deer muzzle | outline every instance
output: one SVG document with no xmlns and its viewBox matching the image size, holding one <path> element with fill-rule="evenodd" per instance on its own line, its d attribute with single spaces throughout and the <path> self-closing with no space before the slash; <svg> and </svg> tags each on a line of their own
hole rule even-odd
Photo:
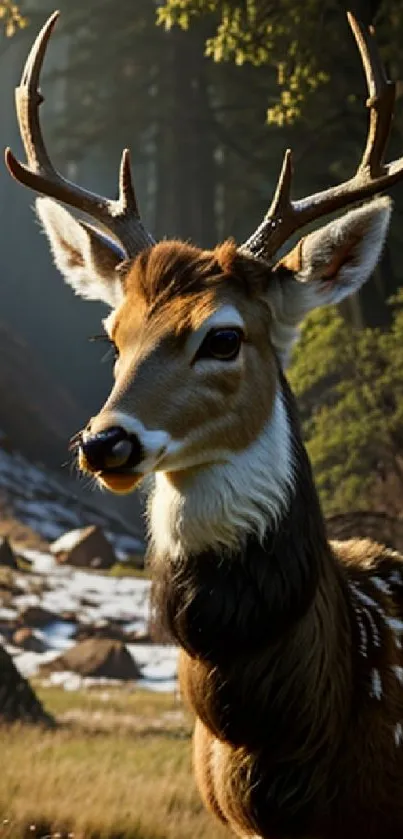
<svg viewBox="0 0 403 839">
<path fill-rule="evenodd" d="M 132 491 L 142 478 L 142 473 L 135 470 L 144 458 L 144 451 L 138 436 L 132 433 L 128 433 L 124 428 L 117 426 L 112 426 L 96 433 L 84 432 L 79 449 L 79 466 L 82 471 L 94 474 L 101 483 L 113 492 L 124 493 Z"/>
</svg>

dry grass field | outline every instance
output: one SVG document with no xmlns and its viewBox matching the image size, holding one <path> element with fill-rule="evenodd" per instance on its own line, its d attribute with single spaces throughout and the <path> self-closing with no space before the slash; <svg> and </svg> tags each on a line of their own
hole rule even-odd
<svg viewBox="0 0 403 839">
<path fill-rule="evenodd" d="M 204 812 L 193 781 L 191 767 L 191 722 L 185 715 L 179 700 L 171 695 L 108 688 L 68 693 L 56 688 L 38 688 L 37 692 L 48 710 L 54 714 L 59 724 L 53 731 L 18 725 L 0 728 L 1 758 L 0 785 L 0 839 L 103 839 L 224 839 L 229 835 Z"/>
</svg>

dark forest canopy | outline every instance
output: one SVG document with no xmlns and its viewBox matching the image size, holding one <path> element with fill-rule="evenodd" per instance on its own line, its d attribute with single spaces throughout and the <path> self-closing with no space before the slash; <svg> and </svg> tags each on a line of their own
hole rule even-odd
<svg viewBox="0 0 403 839">
<path fill-rule="evenodd" d="M 61 19 L 49 51 L 56 51 L 60 35 L 69 35 L 67 62 L 52 76 L 64 92 L 63 105 L 53 119 L 51 137 L 55 153 L 76 175 L 92 173 L 95 188 L 115 189 L 118 162 L 123 146 L 131 147 L 137 191 L 144 217 L 156 236 L 188 238 L 206 247 L 230 235 L 241 243 L 260 222 L 270 203 L 285 148 L 293 148 L 295 198 L 314 192 L 351 176 L 362 154 L 367 124 L 365 79 L 355 42 L 347 22 L 345 7 L 352 5 L 363 19 L 375 19 L 378 41 L 391 78 L 403 80 L 403 7 L 399 0 L 307 0 L 302 9 L 299 0 L 268 2 L 253 0 L 167 0 L 151 4 L 149 0 L 89 1 L 60 0 Z M 361 292 L 360 302 L 344 307 L 357 323 L 377 324 L 389 320 L 384 301 L 399 285 L 403 271 L 398 253 L 403 209 L 403 188 L 394 188 L 395 209 L 392 230 L 376 278 Z M 403 150 L 403 106 L 400 84 L 389 155 L 392 159 Z M 32 12 L 23 0 L 18 5 L 36 31 L 49 12 L 50 4 L 45 0 Z"/>
<path fill-rule="evenodd" d="M 279 0 L 275 2 L 214 2 L 199 0 L 168 0 L 158 5 L 145 0 L 112 2 L 61 0 L 61 31 L 72 33 L 67 77 L 66 105 L 53 129 L 58 151 L 77 164 L 95 152 L 109 166 L 111 183 L 123 145 L 131 146 L 142 210 L 155 234 L 190 238 L 200 245 L 210 245 L 230 234 L 242 242 L 260 220 L 269 205 L 285 147 L 294 149 L 294 194 L 298 196 L 319 190 L 350 175 L 361 156 L 367 124 L 365 81 L 355 42 L 349 29 L 343 4 L 334 0 L 308 0 L 303 5 L 295 0 Z M 381 301 L 397 288 L 402 270 L 394 255 L 402 224 L 403 190 L 398 187 L 393 192 L 396 202 L 391 241 L 375 281 L 362 293 L 362 309 L 355 318 L 371 323 L 387 316 Z M 403 7 L 399 0 L 363 1 L 360 16 L 376 16 L 378 41 L 392 78 L 403 78 Z M 403 105 L 399 98 L 389 154 L 395 158 L 403 148 Z M 156 26 L 156 6 L 165 26 Z M 214 61 L 205 56 L 206 52 L 228 60 Z"/>
<path fill-rule="evenodd" d="M 400 47 L 403 30 L 403 8 L 399 0 L 307 0 L 302 4 L 296 0 L 279 0 L 275 2 L 255 0 L 166 0 L 158 9 L 158 20 L 168 29 L 175 25 L 187 30 L 203 19 L 210 29 L 205 44 L 206 54 L 216 62 L 232 61 L 239 65 L 250 63 L 257 66 L 269 65 L 276 68 L 279 99 L 268 111 L 269 121 L 280 124 L 289 123 L 300 117 L 310 95 L 329 82 L 334 73 L 334 68 L 351 62 L 351 45 L 347 29 L 345 11 L 350 8 L 365 23 L 375 22 L 385 57 L 391 60 L 395 57 L 396 46 Z"/>
<path fill-rule="evenodd" d="M 58 151 L 75 164 L 95 153 L 110 163 L 111 178 L 123 145 L 131 146 L 142 206 L 156 234 L 189 237 L 206 246 L 227 235 L 246 237 L 268 207 L 285 147 L 294 149 L 296 196 L 314 191 L 350 175 L 360 156 L 366 132 L 365 83 L 355 43 L 348 26 L 344 6 L 340 0 L 307 0 L 302 6 L 299 0 L 268 2 L 253 0 L 168 0 L 155 4 L 145 0 L 112 2 L 61 0 L 61 33 L 70 33 L 69 59 L 65 75 L 67 83 L 65 106 L 53 128 Z M 365 18 L 376 18 L 377 36 L 391 77 L 403 79 L 403 7 L 399 0 L 354 0 L 355 9 Z M 396 156 L 403 147 L 403 106 L 398 102 L 390 155 Z M 35 8 L 35 29 L 41 13 Z"/>
</svg>

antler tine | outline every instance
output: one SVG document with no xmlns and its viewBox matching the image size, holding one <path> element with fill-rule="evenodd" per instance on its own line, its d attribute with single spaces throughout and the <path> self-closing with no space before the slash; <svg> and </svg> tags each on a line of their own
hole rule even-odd
<svg viewBox="0 0 403 839">
<path fill-rule="evenodd" d="M 40 75 L 48 42 L 59 15 L 57 10 L 49 18 L 38 35 L 30 51 L 23 71 L 20 85 L 16 90 L 16 106 L 18 123 L 27 158 L 27 164 L 20 163 L 8 147 L 5 154 L 7 167 L 14 178 L 21 183 L 43 194 L 51 197 L 77 209 L 103 225 L 121 242 L 128 256 L 132 257 L 145 248 L 155 244 L 154 239 L 145 229 L 140 219 L 131 173 L 129 151 L 125 149 L 122 155 L 119 179 L 119 199 L 111 200 L 76 185 L 64 178 L 54 167 L 49 157 L 43 138 L 39 117 L 39 107 L 44 100 L 38 88 Z"/>
<path fill-rule="evenodd" d="M 351 12 L 347 12 L 348 20 L 356 41 L 360 54 L 366 78 L 369 96 L 366 104 L 370 111 L 370 118 L 367 143 L 359 169 L 364 170 L 368 168 L 371 176 L 376 177 L 383 173 L 383 160 L 392 122 L 396 93 L 396 84 L 388 79 L 378 51 L 373 26 L 368 29 L 361 26 Z"/>
<path fill-rule="evenodd" d="M 255 256 L 267 259 L 276 252 L 295 230 L 290 228 L 293 222 L 295 213 L 293 203 L 291 199 L 292 173 L 292 151 L 288 148 L 285 153 L 281 170 L 273 200 L 267 213 L 262 222 L 245 244 L 239 249 L 251 253 Z"/>
<path fill-rule="evenodd" d="M 354 176 L 345 182 L 297 201 L 292 201 L 290 197 L 292 171 L 290 151 L 286 153 L 274 200 L 262 223 L 242 246 L 242 250 L 247 251 L 260 258 L 271 260 L 284 243 L 298 230 L 314 220 L 376 194 L 393 185 L 403 178 L 403 157 L 385 166 L 383 160 L 393 115 L 395 96 L 395 84 L 388 80 L 379 54 L 372 27 L 366 27 L 349 11 L 348 19 L 359 49 L 367 81 L 369 97 L 367 103 L 370 113 L 368 133 L 364 153 Z"/>
<path fill-rule="evenodd" d="M 130 152 L 127 148 L 123 150 L 120 166 L 119 175 L 119 204 L 121 205 L 122 211 L 127 212 L 132 211 L 139 217 L 138 205 L 132 178 L 130 156 Z"/>
</svg>

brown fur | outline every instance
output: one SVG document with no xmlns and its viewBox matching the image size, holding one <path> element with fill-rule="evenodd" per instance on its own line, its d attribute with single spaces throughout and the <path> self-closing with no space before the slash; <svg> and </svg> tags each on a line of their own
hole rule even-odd
<svg viewBox="0 0 403 839">
<path fill-rule="evenodd" d="M 257 437 L 270 413 L 276 387 L 277 367 L 273 350 L 267 338 L 270 328 L 271 313 L 267 306 L 256 307 L 256 299 L 272 277 L 268 267 L 257 261 L 240 255 L 232 242 L 227 242 L 212 251 L 206 251 L 178 242 L 162 242 L 139 256 L 127 269 L 125 280 L 125 300 L 113 316 L 110 332 L 120 354 L 119 364 L 116 368 L 116 384 L 106 404 L 90 426 L 94 432 L 108 424 L 108 416 L 115 411 L 123 411 L 138 417 L 144 426 L 164 428 L 174 439 L 189 439 L 187 454 L 220 447 L 223 439 L 232 451 L 241 450 Z M 242 308 L 247 330 L 244 346 L 245 363 L 236 369 L 196 375 L 182 350 L 186 340 L 218 307 L 230 302 Z M 175 393 L 174 403 L 165 397 L 167 393 Z M 258 388 L 261 396 L 256 404 L 255 393 Z"/>
<path fill-rule="evenodd" d="M 154 604 L 164 629 L 182 646 L 181 683 L 184 695 L 197 718 L 195 736 L 196 774 L 204 800 L 216 816 L 240 834 L 257 834 L 265 839 L 357 839 L 395 839 L 403 835 L 403 676 L 402 645 L 392 620 L 403 622 L 403 559 L 376 545 L 330 546 L 295 412 L 294 402 L 278 363 L 286 358 L 302 318 L 316 305 L 337 300 L 358 289 L 376 266 L 391 212 L 389 199 L 380 199 L 309 235 L 276 268 L 257 260 L 252 253 L 272 258 L 290 232 L 314 216 L 305 201 L 287 207 L 291 170 L 287 154 L 272 210 L 240 252 L 231 241 L 209 252 L 173 241 L 147 248 L 132 262 L 121 263 L 124 252 L 100 233 L 76 221 L 54 203 L 42 199 L 37 206 L 58 266 L 78 294 L 116 306 L 124 299 L 108 325 L 119 353 L 112 394 L 80 440 L 83 467 L 110 478 L 119 474 L 164 470 L 154 494 L 153 535 Z M 126 152 L 122 158 L 120 199 L 128 211 L 110 213 L 110 230 L 131 253 L 153 241 L 133 214 L 129 162 Z M 207 336 L 193 334 L 212 313 L 231 303 L 238 334 L 235 353 L 223 357 L 207 343 L 208 364 L 202 349 Z M 25 73 L 29 95 L 47 38 L 57 17 L 53 14 L 35 45 Z M 15 177 L 48 193 L 46 178 L 36 172 L 25 177 L 8 149 L 7 161 Z M 87 193 L 84 204 L 61 188 L 60 195 L 106 222 L 105 207 Z M 208 535 L 186 541 L 183 534 L 189 497 L 191 516 Z M 187 482 L 186 471 L 209 470 L 211 482 L 188 483 L 188 495 L 174 490 Z M 317 218 L 328 211 L 331 202 L 310 196 Z M 383 181 L 375 178 L 371 189 L 350 189 L 350 195 L 375 194 Z M 168 538 L 159 540 L 154 513 L 163 516 Z M 380 132 L 372 124 L 364 164 Z M 124 435 L 100 435 L 96 441 L 90 436 L 117 426 Z M 263 440 L 266 444 L 270 483 L 264 476 Z M 351 20 L 356 37 L 366 40 L 357 21 Z M 30 160 L 34 139 L 28 133 L 25 143 Z M 241 468 L 244 464 L 250 487 L 243 488 Z M 88 456 L 94 448 L 103 450 L 103 456 Z M 358 184 L 365 167 L 362 163 L 357 172 Z M 220 495 L 212 486 L 218 475 Z"/>
<path fill-rule="evenodd" d="M 187 453 L 213 450 L 223 439 L 234 453 L 256 439 L 270 415 L 276 390 L 280 385 L 292 433 L 293 462 L 296 479 L 292 503 L 275 530 L 268 515 L 264 544 L 251 532 L 239 546 L 223 554 L 212 549 L 184 556 L 157 555 L 152 558 L 153 605 L 164 631 L 182 646 L 180 681 L 184 698 L 196 716 L 194 747 L 196 779 L 203 799 L 214 815 L 240 835 L 256 835 L 269 839 L 357 839 L 396 839 L 403 835 L 403 804 L 400 793 L 403 776 L 403 661 L 400 638 L 389 621 L 403 620 L 403 558 L 370 541 L 333 544 L 328 541 L 308 459 L 302 443 L 295 403 L 268 337 L 272 315 L 262 298 L 273 277 L 270 268 L 237 253 L 231 242 L 209 253 L 182 244 L 165 242 L 141 255 L 125 272 L 125 300 L 112 320 L 112 336 L 120 352 L 114 389 L 91 429 L 106 427 L 114 411 L 126 411 L 149 428 L 164 428 L 175 438 L 187 441 Z M 197 329 L 212 312 L 228 302 L 239 307 L 246 325 L 243 367 L 197 375 L 182 350 L 188 334 Z M 186 480 L 186 472 L 165 469 L 172 484 Z"/>
<path fill-rule="evenodd" d="M 362 835 L 371 839 L 396 839 L 403 835 L 403 747 L 395 743 L 396 726 L 403 720 L 403 687 L 392 668 L 403 666 L 403 658 L 395 636 L 382 615 L 403 618 L 403 558 L 368 540 L 328 544 L 307 457 L 300 441 L 293 400 L 284 381 L 290 415 L 295 423 L 295 448 L 298 464 L 297 494 L 291 510 L 277 534 L 268 533 L 263 549 L 252 537 L 238 555 L 223 560 L 209 553 L 175 562 L 169 557 L 153 559 L 154 605 L 164 627 L 183 647 L 179 678 L 185 700 L 196 715 L 194 747 L 195 773 L 202 798 L 213 814 L 240 835 L 258 834 L 266 839 L 352 839 Z M 368 643 L 367 657 L 359 653 L 360 636 L 352 583 L 379 604 L 381 611 L 372 610 L 370 619 L 364 613 Z M 378 590 L 372 580 L 374 573 L 388 583 L 390 597 Z M 383 690 L 380 699 L 373 693 L 372 672 L 378 672 Z"/>
<path fill-rule="evenodd" d="M 149 335 L 157 339 L 163 334 L 172 333 L 179 336 L 198 328 L 217 306 L 217 299 L 233 299 L 234 293 L 250 299 L 262 294 L 270 278 L 268 266 L 257 260 L 241 255 L 231 240 L 220 245 L 213 251 L 203 251 L 194 246 L 175 241 L 160 242 L 153 248 L 142 252 L 133 263 L 127 264 L 124 280 L 125 300 L 114 321 L 112 339 L 124 344 L 128 332 L 131 340 L 134 333 L 143 333 L 146 328 Z"/>
</svg>

